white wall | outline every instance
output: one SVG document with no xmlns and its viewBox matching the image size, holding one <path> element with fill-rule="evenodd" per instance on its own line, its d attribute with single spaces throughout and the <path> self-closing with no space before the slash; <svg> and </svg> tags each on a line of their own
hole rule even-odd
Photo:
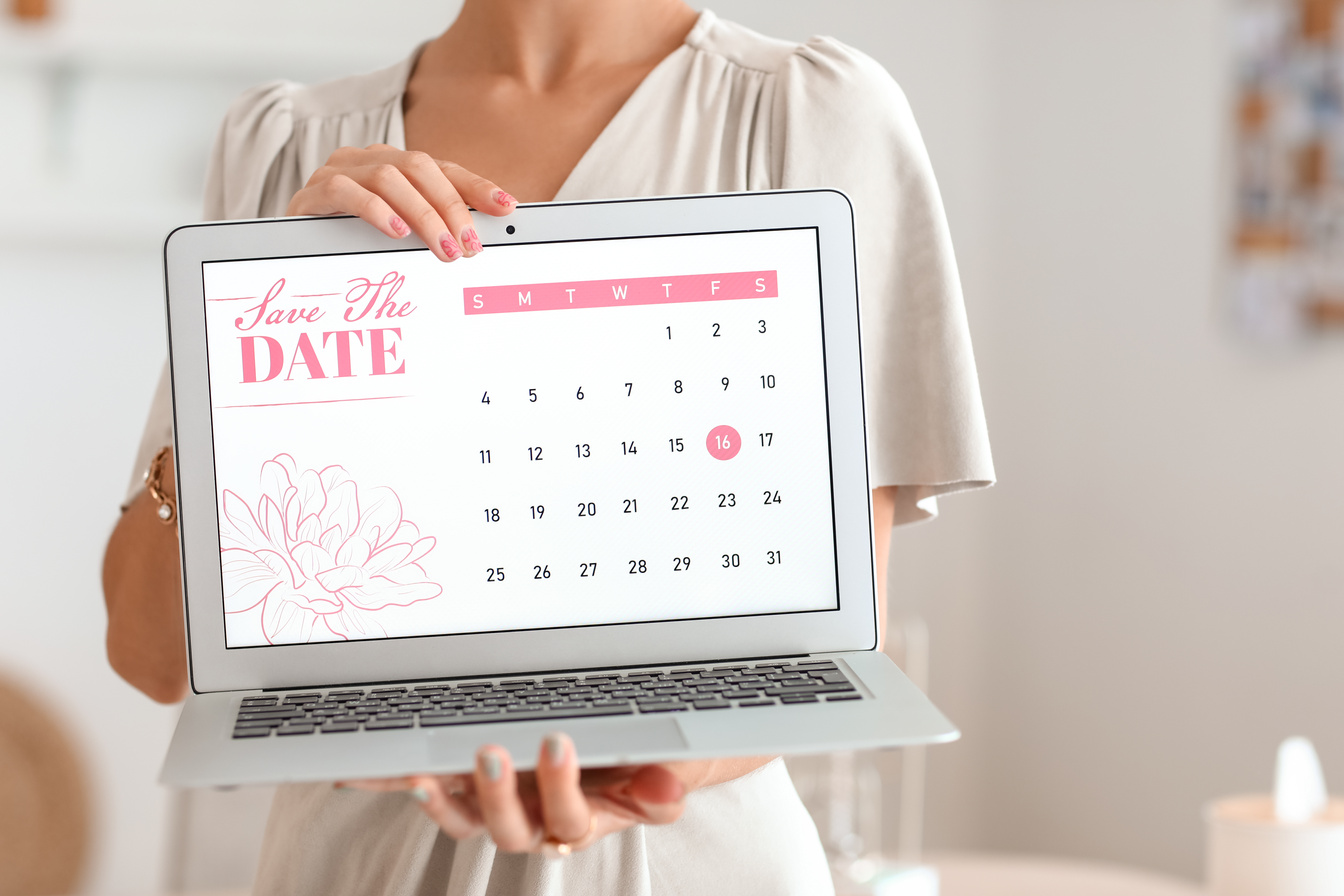
<svg viewBox="0 0 1344 896">
<path fill-rule="evenodd" d="M 932 694 L 966 732 L 963 742 L 930 751 L 930 846 L 1017 849 L 1111 859 L 1197 875 L 1201 802 L 1222 793 L 1266 786 L 1274 741 L 1291 732 L 1315 736 L 1335 777 L 1344 776 L 1344 722 L 1336 710 L 1344 653 L 1332 648 L 1343 628 L 1341 529 L 1344 345 L 1337 339 L 1276 351 L 1247 343 L 1225 322 L 1218 287 L 1224 64 L 1219 0 L 837 0 L 829 4 L 732 0 L 714 4 L 720 14 L 785 38 L 829 32 L 877 56 L 904 85 L 929 143 L 957 243 L 1001 483 L 989 492 L 947 500 L 939 522 L 899 531 L 892 541 L 895 609 L 925 614 L 933 634 Z M 193 213 L 202 153 L 228 97 L 247 83 L 278 75 L 308 78 L 392 61 L 451 16 L 455 4 L 420 0 L 371 30 L 368 2 L 191 4 L 73 0 L 65 6 L 70 41 L 94 47 L 100 62 L 77 79 L 71 105 L 80 128 L 70 165 L 48 166 L 43 70 L 0 60 L 0 116 L 16 125 L 0 143 L 0 163 L 32 173 L 19 199 L 0 199 L 0 303 L 17 326 L 0 359 L 6 389 L 0 461 L 14 481 L 0 532 L 7 625 L 0 627 L 0 664 L 52 697 L 70 720 L 97 775 L 100 830 L 90 892 L 146 892 L 160 881 L 165 800 L 152 783 L 173 716 L 123 686 L 105 666 L 97 575 L 102 542 L 113 519 L 160 354 L 158 234 Z M 158 123 L 143 145 L 117 139 L 129 122 Z"/>
<path fill-rule="evenodd" d="M 995 12 L 995 296 L 978 334 L 1001 484 L 987 501 L 983 548 L 989 631 L 987 825 L 994 846 L 1114 858 L 1194 874 L 1200 869 L 1200 803 L 1223 793 L 1267 788 L 1277 739 L 1298 732 L 1314 737 L 1337 781 L 1344 775 L 1343 652 L 1344 519 L 1343 343 L 1339 335 L 1283 351 L 1247 343 L 1229 323 L 1218 279 L 1225 225 L 1221 216 L 1227 71 L 1224 7 L 1215 0 L 1013 0 Z"/>
</svg>

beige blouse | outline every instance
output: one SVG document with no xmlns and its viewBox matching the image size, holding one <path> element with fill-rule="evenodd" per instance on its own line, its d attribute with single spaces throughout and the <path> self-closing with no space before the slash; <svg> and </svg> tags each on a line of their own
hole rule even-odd
<svg viewBox="0 0 1344 896">
<path fill-rule="evenodd" d="M 560 200 L 790 188 L 836 187 L 850 195 L 856 216 L 872 486 L 898 485 L 897 524 L 935 515 L 938 495 L 989 485 L 995 478 L 952 244 L 932 169 L 909 106 L 892 78 L 872 59 L 827 37 L 796 44 L 770 39 L 705 12 L 681 46 L 650 73 L 578 163 L 555 197 Z M 685 817 L 672 827 L 635 827 L 565 860 L 498 854 L 486 836 L 458 844 L 445 838 L 401 795 L 355 794 L 312 785 L 282 787 L 272 812 L 256 893 L 447 894 L 454 896 L 560 893 L 814 894 L 831 886 L 814 827 L 778 761 L 746 777 L 689 795 Z M 251 89 L 233 104 L 219 134 L 210 165 L 205 208 L 209 220 L 283 215 L 289 199 L 338 146 L 383 142 L 404 147 L 402 96 L 415 56 L 387 70 L 315 86 L 278 82 Z M 166 387 L 160 385 L 136 468 L 140 471 L 159 447 L 171 442 L 171 410 Z"/>
</svg>

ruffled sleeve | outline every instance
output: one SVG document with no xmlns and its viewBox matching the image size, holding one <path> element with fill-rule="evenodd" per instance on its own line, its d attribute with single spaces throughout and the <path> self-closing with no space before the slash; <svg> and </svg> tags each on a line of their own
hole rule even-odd
<svg viewBox="0 0 1344 896">
<path fill-rule="evenodd" d="M 937 495 L 991 485 L 995 476 L 959 278 L 944 210 L 927 152 L 905 96 L 887 72 L 872 59 L 829 38 L 815 38 L 796 49 L 779 71 L 773 116 L 773 181 L 785 189 L 839 187 L 851 198 L 855 219 L 861 302 L 870 474 L 873 487 L 898 485 L 897 524 L 937 515 Z"/>
<path fill-rule="evenodd" d="M 271 209 L 282 194 L 287 200 L 302 184 L 277 183 L 282 179 L 293 180 L 293 164 L 285 164 L 294 133 L 294 91 L 300 86 L 290 82 L 278 81 L 248 89 L 231 104 L 218 132 L 209 163 L 204 198 L 205 220 L 246 219 L 281 214 Z"/>
<path fill-rule="evenodd" d="M 338 147 L 386 143 L 399 146 L 404 142 L 401 108 L 402 92 L 420 51 L 419 47 L 409 58 L 387 69 L 315 85 L 278 81 L 251 88 L 233 101 L 217 134 L 207 174 L 204 207 L 206 220 L 227 220 L 282 216 L 294 195 Z"/>
</svg>

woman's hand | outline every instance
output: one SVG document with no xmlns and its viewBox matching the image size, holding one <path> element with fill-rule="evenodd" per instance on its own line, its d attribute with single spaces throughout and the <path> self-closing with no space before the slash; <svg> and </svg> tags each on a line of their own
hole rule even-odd
<svg viewBox="0 0 1344 896">
<path fill-rule="evenodd" d="M 359 217 L 390 237 L 402 238 L 413 232 L 444 262 L 482 252 L 482 244 L 474 228 L 468 206 L 491 216 L 508 215 L 516 206 L 516 200 L 493 183 L 453 163 L 436 160 L 423 152 L 403 151 L 380 143 L 362 149 L 347 146 L 336 150 L 289 203 L 287 215 L 316 215 L 351 214 Z"/>
<path fill-rule="evenodd" d="M 487 745 L 478 752 L 475 773 L 350 782 L 338 786 L 378 791 L 407 791 L 448 836 L 461 841 L 487 831 L 499 849 L 509 852 L 544 852 L 554 856 L 585 848 L 606 835 L 640 824 L 664 824 L 674 822 L 682 814 L 687 786 L 671 766 L 654 765 L 580 770 L 572 741 L 565 734 L 551 734 L 544 739 L 535 772 L 516 772 L 505 748 Z"/>
</svg>

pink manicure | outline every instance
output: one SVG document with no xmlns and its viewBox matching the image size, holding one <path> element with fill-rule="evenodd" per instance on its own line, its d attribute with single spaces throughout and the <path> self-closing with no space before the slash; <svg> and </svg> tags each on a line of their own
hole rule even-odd
<svg viewBox="0 0 1344 896">
<path fill-rule="evenodd" d="M 394 214 L 389 219 L 389 223 L 394 232 L 400 237 L 406 236 L 410 230 L 404 221 L 398 216 Z"/>
<path fill-rule="evenodd" d="M 514 205 L 518 201 L 504 190 L 498 190 L 495 195 L 495 198 L 498 204 L 505 206 Z"/>
<path fill-rule="evenodd" d="M 463 246 L 474 254 L 479 253 L 483 251 L 483 246 L 474 228 L 470 228 L 463 231 L 461 238 Z"/>
<path fill-rule="evenodd" d="M 463 255 L 462 250 L 449 234 L 446 233 L 441 236 L 439 241 L 442 249 L 445 255 L 449 261 L 455 261 Z"/>
</svg>

